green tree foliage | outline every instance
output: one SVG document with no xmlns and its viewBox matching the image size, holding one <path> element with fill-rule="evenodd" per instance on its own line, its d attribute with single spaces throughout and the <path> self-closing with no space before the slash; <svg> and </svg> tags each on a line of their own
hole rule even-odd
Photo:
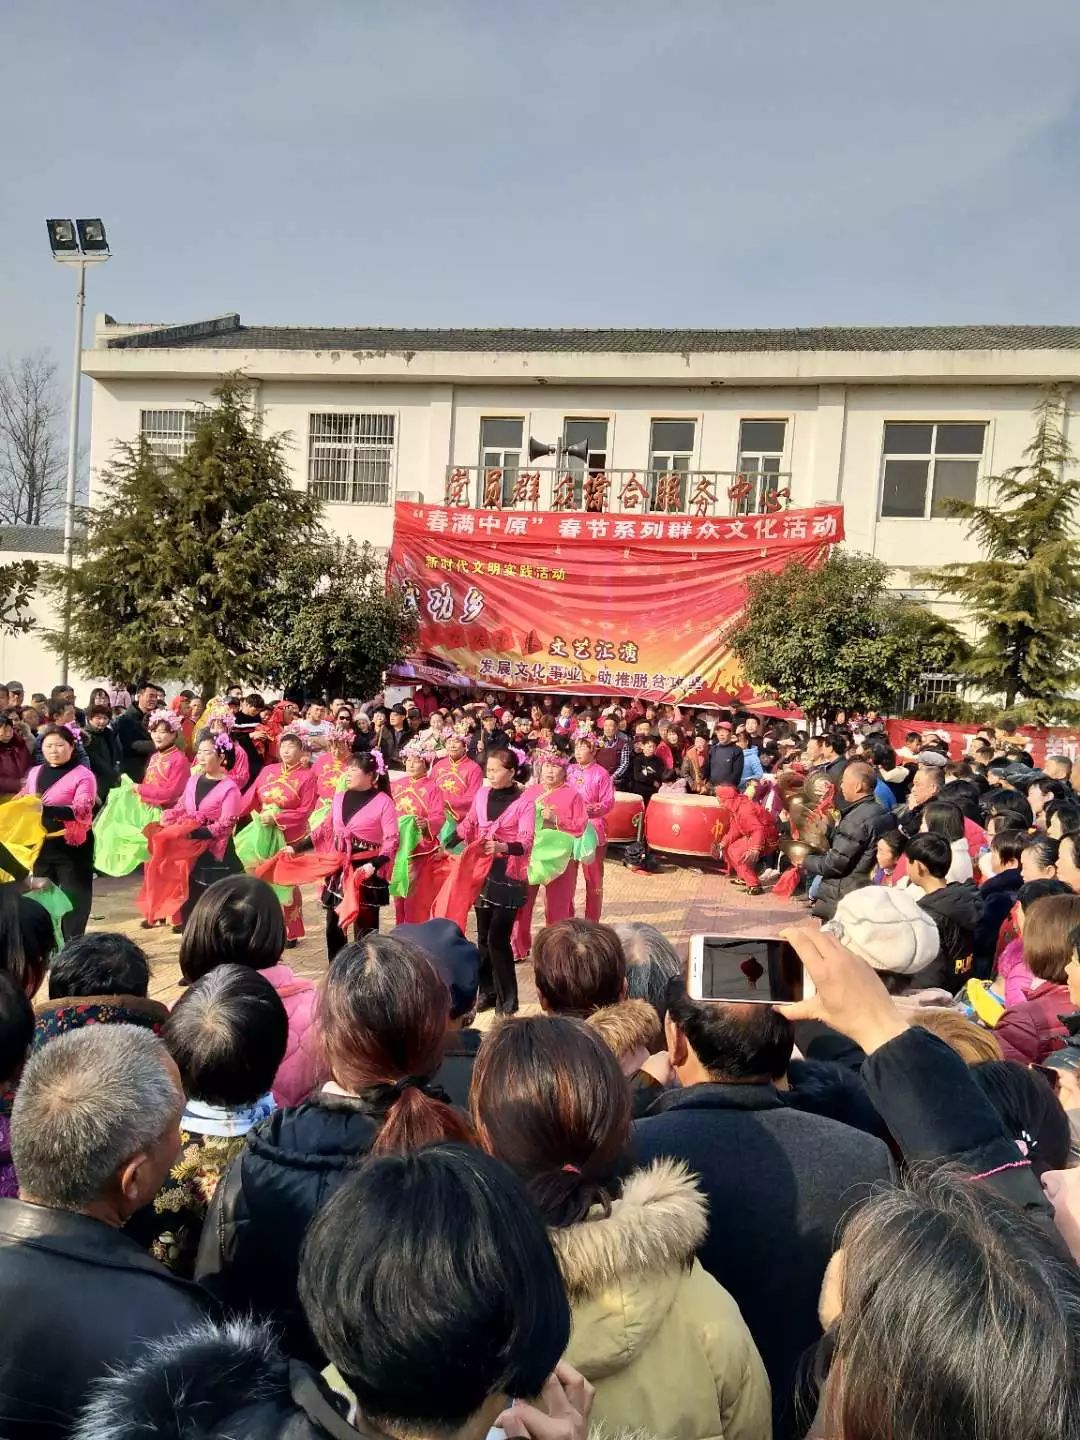
<svg viewBox="0 0 1080 1440">
<path fill-rule="evenodd" d="M 204 411 L 187 454 L 175 459 L 153 455 L 146 443 L 122 444 L 102 479 L 103 502 L 87 513 L 72 583 L 70 658 L 87 672 L 126 679 L 146 675 L 195 681 L 205 695 L 214 693 L 225 680 L 262 679 L 254 653 L 265 629 L 266 599 L 295 550 L 317 533 L 319 503 L 293 487 L 284 457 L 285 435 L 264 435 L 241 378 L 232 375 L 215 391 L 216 403 Z M 45 583 L 62 603 L 66 592 L 65 571 L 50 566 Z M 50 648 L 62 653 L 65 636 L 57 631 L 45 636 Z"/>
<path fill-rule="evenodd" d="M 1080 637 L 1076 631 L 1080 605 L 1080 547 L 1077 542 L 1075 509 L 1080 490 L 1074 457 L 1062 433 L 1064 401 L 1061 391 L 1051 389 L 1034 411 L 1035 433 L 1024 453 L 1024 463 L 989 478 L 990 503 L 984 506 L 952 500 L 949 513 L 967 522 L 967 533 L 978 542 L 983 558 L 927 572 L 926 579 L 943 593 L 958 598 L 977 625 L 978 638 L 962 669 L 988 694 L 1002 695 L 1006 707 L 1037 723 L 1066 715 L 1076 708 L 1066 698 L 1080 683 Z"/>
<path fill-rule="evenodd" d="M 266 618 L 264 637 L 256 655 L 261 674 L 276 686 L 302 689 L 306 695 L 370 695 L 380 688 L 384 670 L 405 657 L 416 637 L 416 614 L 398 587 L 387 587 L 385 562 L 369 543 L 339 542 L 324 536 L 317 543 L 294 550 L 279 573 L 278 583 L 262 596 Z"/>
<path fill-rule="evenodd" d="M 26 560 L 0 566 L 0 633 L 11 634 L 26 633 L 34 628 L 34 621 L 29 608 L 40 577 L 40 568 L 36 562 Z"/>
<path fill-rule="evenodd" d="M 963 644 L 952 627 L 924 607 L 886 592 L 887 565 L 868 556 L 834 549 L 822 566 L 809 571 L 798 561 L 777 572 L 749 577 L 746 611 L 729 640 L 751 683 L 775 691 L 782 702 L 799 706 L 817 720 L 838 707 L 889 710 L 922 672 L 951 669 Z"/>
</svg>

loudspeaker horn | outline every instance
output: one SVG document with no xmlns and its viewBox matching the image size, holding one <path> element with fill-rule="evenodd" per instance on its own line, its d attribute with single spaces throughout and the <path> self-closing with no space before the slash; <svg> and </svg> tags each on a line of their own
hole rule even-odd
<svg viewBox="0 0 1080 1440">
<path fill-rule="evenodd" d="M 583 462 L 587 460 L 588 456 L 589 446 L 587 441 L 582 441 L 572 445 L 566 446 L 563 451 L 564 456 L 575 458 Z"/>
<path fill-rule="evenodd" d="M 528 454 L 530 462 L 534 462 L 541 457 L 548 456 L 556 452 L 556 447 L 537 441 L 534 437 L 530 436 L 528 444 Z"/>
</svg>

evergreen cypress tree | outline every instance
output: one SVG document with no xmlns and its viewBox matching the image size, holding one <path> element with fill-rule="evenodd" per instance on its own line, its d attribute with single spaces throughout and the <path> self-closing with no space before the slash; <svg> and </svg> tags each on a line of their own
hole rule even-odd
<svg viewBox="0 0 1080 1440">
<path fill-rule="evenodd" d="M 1080 605 L 1080 555 L 1075 526 L 1075 509 L 1080 490 L 1074 457 L 1062 432 L 1064 399 L 1060 391 L 1052 388 L 1034 410 L 1036 426 L 1022 463 L 990 478 L 990 504 L 951 501 L 950 514 L 967 521 L 967 533 L 977 540 L 984 556 L 974 562 L 956 563 L 926 573 L 926 579 L 942 593 L 958 598 L 977 627 L 977 641 L 960 668 L 988 693 L 1002 695 L 1008 710 L 1017 704 L 1024 717 L 1036 722 L 1065 717 L 1072 708 L 1067 697 L 1080 681 L 1080 646 L 1076 629 Z"/>
<path fill-rule="evenodd" d="M 386 563 L 370 544 L 326 539 L 294 550 L 273 587 L 265 595 L 264 639 L 256 658 L 262 675 L 276 687 L 299 689 L 309 696 L 372 695 L 381 687 L 383 672 L 404 658 L 416 637 L 416 613 L 400 586 L 387 586 Z"/>
<path fill-rule="evenodd" d="M 263 434 L 241 377 L 231 376 L 215 392 L 217 403 L 204 411 L 187 454 L 175 460 L 153 454 L 145 443 L 123 444 L 102 478 L 103 503 L 88 513 L 72 581 L 69 657 L 87 672 L 127 680 L 144 676 L 192 680 L 209 696 L 226 680 L 261 679 L 255 653 L 263 638 L 267 595 L 293 552 L 318 537 L 319 502 L 293 487 L 284 456 L 285 436 Z M 49 567 L 45 582 L 62 605 L 68 579 L 62 567 Z M 58 654 L 65 647 L 63 634 L 51 631 L 45 640 Z"/>
</svg>

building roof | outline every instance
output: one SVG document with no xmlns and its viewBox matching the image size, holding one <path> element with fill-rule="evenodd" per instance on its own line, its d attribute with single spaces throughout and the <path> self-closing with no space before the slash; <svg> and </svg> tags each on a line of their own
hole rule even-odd
<svg viewBox="0 0 1080 1440">
<path fill-rule="evenodd" d="M 642 329 L 437 329 L 244 326 L 236 313 L 208 321 L 139 331 L 108 341 L 109 349 L 225 349 L 307 351 L 423 352 L 612 353 L 638 354 L 1044 350 L 1080 350 L 1080 326 L 977 325 L 715 330 Z"/>
<path fill-rule="evenodd" d="M 0 550 L 11 552 L 54 554 L 63 554 L 64 542 L 64 532 L 62 528 L 45 526 L 21 526 L 0 525 Z"/>
</svg>

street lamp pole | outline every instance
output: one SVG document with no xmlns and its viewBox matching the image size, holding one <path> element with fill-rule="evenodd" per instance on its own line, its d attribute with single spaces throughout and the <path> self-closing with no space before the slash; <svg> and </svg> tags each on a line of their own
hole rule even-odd
<svg viewBox="0 0 1080 1440">
<path fill-rule="evenodd" d="M 87 264 L 108 260 L 110 252 L 104 226 L 100 219 L 47 219 L 46 225 L 53 257 L 60 263 L 79 266 L 79 280 L 76 296 L 76 318 L 72 375 L 64 520 L 64 564 L 66 575 L 65 596 L 64 641 L 61 659 L 61 682 L 66 685 L 69 677 L 70 629 L 72 609 L 73 564 L 81 385 L 81 360 L 83 341 Z"/>
<path fill-rule="evenodd" d="M 83 345 L 85 302 L 86 261 L 79 259 L 79 280 L 75 304 L 76 316 L 70 408 L 64 524 L 64 563 L 66 574 L 64 633 L 64 646 L 61 658 L 61 683 L 67 685 L 69 676 L 69 644 L 72 598 L 73 551 L 81 388 L 81 357 Z"/>
</svg>

